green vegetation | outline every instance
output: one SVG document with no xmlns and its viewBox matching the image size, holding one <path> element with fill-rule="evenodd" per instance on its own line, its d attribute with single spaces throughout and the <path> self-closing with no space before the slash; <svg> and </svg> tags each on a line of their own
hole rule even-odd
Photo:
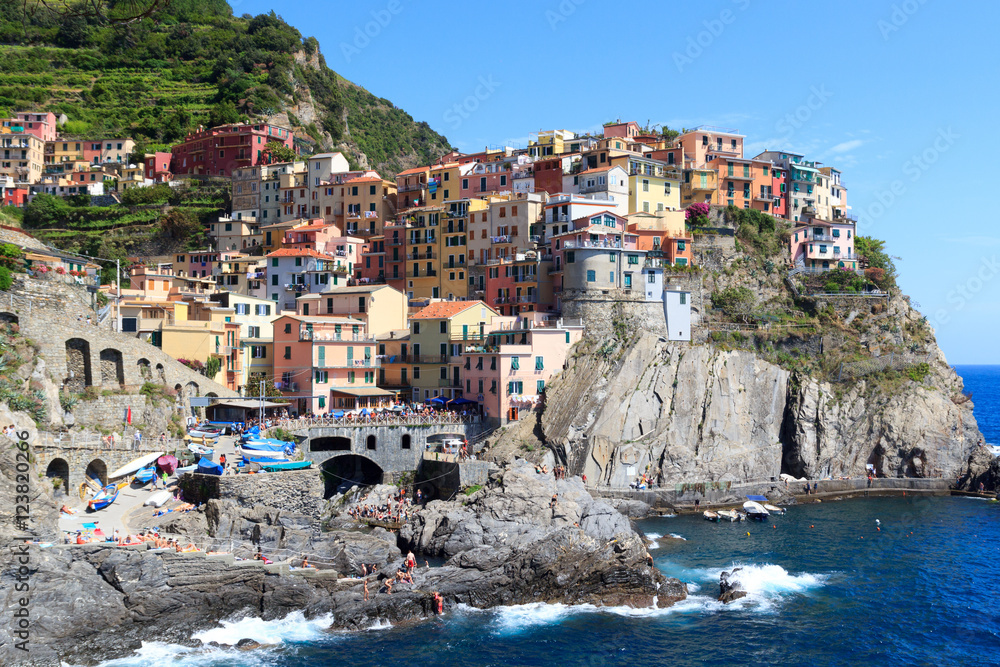
<svg viewBox="0 0 1000 667">
<path fill-rule="evenodd" d="M 710 295 L 713 307 L 720 308 L 726 316 L 734 320 L 738 320 L 744 323 L 749 323 L 753 317 L 756 306 L 756 297 L 751 289 L 741 286 L 739 287 L 731 287 L 715 291 Z"/>
<path fill-rule="evenodd" d="M 468 487 L 463 490 L 463 492 L 466 496 L 470 496 L 477 492 L 483 488 L 483 485 L 473 485 Z"/>
<path fill-rule="evenodd" d="M 885 250 L 885 242 L 871 237 L 863 236 L 855 236 L 855 252 L 867 260 L 869 267 L 866 271 L 866 277 L 882 289 L 889 289 L 896 286 L 897 271 L 893 259 Z"/>
<path fill-rule="evenodd" d="M 745 248 L 762 258 L 771 258 L 787 252 L 789 247 L 789 224 L 785 221 L 777 219 L 755 209 L 744 209 L 733 206 L 728 206 L 725 211 L 725 220 L 736 227 L 736 236 L 743 244 Z"/>
<path fill-rule="evenodd" d="M 388 176 L 417 163 L 428 164 L 450 148 L 446 139 L 390 103 L 338 76 L 327 67 L 316 38 L 305 38 L 274 13 L 235 17 L 225 0 L 172 0 L 147 18 L 123 23 L 96 16 L 37 10 L 37 3 L 0 0 L 0 41 L 6 45 L 0 55 L 0 107 L 23 109 L 48 108 L 69 118 L 61 131 L 82 137 L 133 135 L 143 150 L 153 150 L 180 139 L 198 126 L 271 118 L 312 96 L 320 123 L 295 127 L 305 152 L 329 148 L 344 141 L 354 163 L 363 151 L 371 164 Z M 96 0 L 106 15 L 132 3 Z M 296 52 L 310 59 L 305 65 L 295 61 Z"/>
<path fill-rule="evenodd" d="M 928 364 L 923 362 L 911 367 L 906 370 L 906 376 L 913 381 L 921 384 L 923 381 L 930 372 L 930 368 Z"/>
<path fill-rule="evenodd" d="M 23 378 L 18 375 L 18 370 L 26 363 L 30 362 L 37 353 L 33 342 L 23 337 L 17 324 L 10 323 L 0 326 L 0 402 L 4 403 L 13 411 L 27 412 L 39 425 L 48 421 L 48 405 L 40 384 L 33 382 L 26 388 Z"/>
</svg>

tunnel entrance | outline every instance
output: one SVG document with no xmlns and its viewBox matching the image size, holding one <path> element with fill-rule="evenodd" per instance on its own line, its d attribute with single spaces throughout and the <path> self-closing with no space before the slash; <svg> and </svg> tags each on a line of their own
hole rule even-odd
<svg viewBox="0 0 1000 667">
<path fill-rule="evenodd" d="M 323 463 L 321 467 L 324 481 L 324 498 L 328 499 L 338 493 L 342 493 L 355 486 L 367 486 L 381 483 L 384 470 L 379 465 L 366 457 L 352 454 L 332 458 Z"/>
</svg>

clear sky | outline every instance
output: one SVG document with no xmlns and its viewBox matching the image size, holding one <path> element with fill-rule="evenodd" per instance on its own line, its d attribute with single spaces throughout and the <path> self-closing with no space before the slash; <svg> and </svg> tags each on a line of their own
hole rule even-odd
<svg viewBox="0 0 1000 667">
<path fill-rule="evenodd" d="M 764 149 L 788 149 L 842 170 L 860 233 L 884 239 L 897 260 L 902 288 L 930 319 L 950 363 L 1000 363 L 1000 247 L 995 182 L 986 166 L 996 145 L 987 133 L 1000 106 L 1000 3 L 932 0 L 849 0 L 807 3 L 784 0 L 723 0 L 683 3 L 576 0 L 509 0 L 503 3 L 396 0 L 340 2 L 233 0 L 235 14 L 275 11 L 306 36 L 316 36 L 330 68 L 428 123 L 462 151 L 498 145 L 526 145 L 528 135 L 541 129 L 598 130 L 603 122 L 619 118 L 680 128 L 707 124 L 737 129 L 745 135 L 748 156 Z"/>
</svg>

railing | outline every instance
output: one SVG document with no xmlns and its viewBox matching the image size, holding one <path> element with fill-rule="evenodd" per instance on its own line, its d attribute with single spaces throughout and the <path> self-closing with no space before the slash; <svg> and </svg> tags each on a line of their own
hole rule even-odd
<svg viewBox="0 0 1000 667">
<path fill-rule="evenodd" d="M 597 248 L 618 249 L 622 249 L 622 245 L 619 243 L 610 243 L 606 241 L 566 241 L 562 244 L 565 249 L 585 248 Z"/>
<path fill-rule="evenodd" d="M 363 416 L 359 414 L 349 413 L 339 418 L 329 416 L 293 419 L 279 419 L 272 425 L 271 429 L 282 428 L 288 430 L 315 427 L 357 426 L 382 425 L 407 425 L 411 426 L 440 424 L 445 425 L 476 424 L 482 423 L 479 415 L 463 414 L 450 411 L 437 411 L 427 414 L 416 414 L 376 413 Z"/>
<path fill-rule="evenodd" d="M 287 291 L 304 291 L 308 287 L 304 284 L 296 283 L 284 284 L 284 289 Z"/>
<path fill-rule="evenodd" d="M 509 235 L 502 235 L 500 236 L 494 236 L 490 237 L 492 244 L 502 243 L 506 244 L 511 242 Z"/>
<path fill-rule="evenodd" d="M 410 254 L 405 257 L 405 260 L 437 259 L 437 254 L 433 252 L 425 252 L 423 253 L 418 253 Z"/>
<path fill-rule="evenodd" d="M 299 341 L 306 341 L 335 342 L 343 341 L 354 342 L 366 342 L 375 345 L 375 341 L 364 334 L 345 333 L 326 330 L 313 330 L 302 328 L 300 330 Z"/>
<path fill-rule="evenodd" d="M 438 387 L 455 388 L 461 388 L 462 386 L 461 381 L 453 378 L 439 378 L 438 383 Z"/>
<path fill-rule="evenodd" d="M 426 188 L 426 184 L 422 183 L 415 183 L 417 184 L 412 184 L 400 186 L 397 191 L 401 193 L 406 192 L 412 192 L 421 190 Z"/>
<path fill-rule="evenodd" d="M 422 275 L 419 271 L 415 272 L 411 271 L 406 273 L 406 278 L 432 277 L 437 277 L 437 271 L 433 269 L 425 271 Z"/>
<path fill-rule="evenodd" d="M 839 241 L 839 238 L 836 239 L 830 235 L 824 234 L 815 233 L 811 236 L 807 237 L 807 240 L 828 242 Z"/>
<path fill-rule="evenodd" d="M 35 448 L 53 448 L 60 449 L 132 451 L 142 453 L 150 453 L 159 451 L 170 452 L 179 449 L 186 449 L 187 442 L 171 438 L 161 439 L 154 434 L 150 434 L 142 439 L 141 443 L 137 444 L 134 438 L 136 432 L 142 433 L 142 429 L 137 429 L 131 426 L 124 426 L 124 435 L 119 436 L 82 433 L 55 433 L 39 432 Z"/>
</svg>

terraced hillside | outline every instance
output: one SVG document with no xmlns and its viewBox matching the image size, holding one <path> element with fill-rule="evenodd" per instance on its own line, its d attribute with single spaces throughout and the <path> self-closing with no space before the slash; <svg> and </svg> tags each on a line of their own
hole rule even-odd
<svg viewBox="0 0 1000 667">
<path fill-rule="evenodd" d="M 389 177 L 408 167 L 432 161 L 451 148 L 445 138 L 394 105 L 341 77 L 327 67 L 315 37 L 304 37 L 275 14 L 235 17 L 225 0 L 172 0 L 149 18 L 125 25 L 103 24 L 100 20 L 39 10 L 27 16 L 23 0 L 0 0 L 0 93 L 0 108 L 15 109 L 49 108 L 69 118 L 62 132 L 80 137 L 133 135 L 143 151 L 166 146 L 197 126 L 261 118 L 292 126 L 302 140 L 301 149 L 306 153 L 337 148 L 346 152 L 356 164 L 368 166 Z"/>
</svg>

